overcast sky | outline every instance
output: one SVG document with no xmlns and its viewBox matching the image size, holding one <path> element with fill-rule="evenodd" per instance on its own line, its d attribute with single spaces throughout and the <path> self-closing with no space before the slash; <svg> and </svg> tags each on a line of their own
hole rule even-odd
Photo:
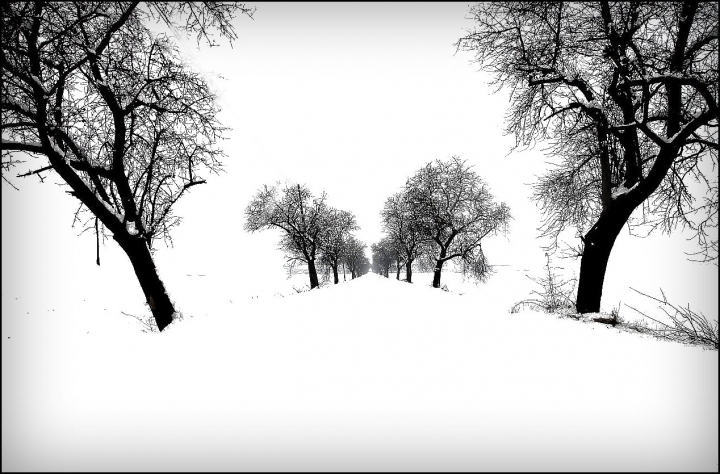
<svg viewBox="0 0 720 474">
<path fill-rule="evenodd" d="M 265 184 L 290 181 L 304 183 L 316 194 L 326 191 L 329 205 L 355 213 L 361 229 L 356 235 L 369 246 L 381 238 L 379 214 L 385 200 L 403 185 L 406 178 L 430 161 L 458 155 L 469 162 L 488 185 L 498 201 L 506 201 L 514 217 L 508 237 L 489 237 L 484 247 L 492 264 L 511 265 L 541 272 L 544 258 L 537 235 L 541 215 L 530 200 L 530 183 L 548 167 L 541 148 L 508 154 L 515 140 L 502 134 L 503 119 L 508 103 L 507 91 L 495 92 L 468 53 L 456 52 L 453 45 L 471 25 L 468 3 L 258 3 L 254 21 L 244 16 L 235 19 L 239 38 L 232 48 L 223 40 L 219 48 L 197 47 L 193 39 L 179 42 L 192 67 L 208 75 L 222 106 L 221 122 L 232 129 L 223 145 L 227 155 L 224 174 L 206 176 L 208 184 L 196 187 L 178 203 L 176 210 L 185 220 L 174 232 L 174 248 L 159 246 L 155 260 L 173 298 L 181 304 L 181 295 L 172 295 L 172 279 L 191 274 L 215 275 L 227 291 L 253 291 L 283 276 L 283 255 L 276 248 L 280 232 L 267 231 L 251 235 L 243 231 L 243 210 L 256 190 Z M 95 236 L 70 227 L 77 202 L 52 183 L 40 185 L 34 177 L 19 182 L 20 192 L 3 185 L 3 297 L 28 286 L 39 287 L 44 295 L 108 288 L 113 285 L 129 289 L 128 298 L 143 299 L 128 261 L 110 238 L 101 251 L 102 267 L 95 266 Z M 687 263 L 683 254 L 693 249 L 681 234 L 672 238 L 660 235 L 644 240 L 622 233 L 611 258 L 605 295 L 617 298 L 602 306 L 616 305 L 620 289 L 631 285 L 650 292 L 658 288 L 681 287 L 691 302 L 705 297 L 717 315 L 717 267 Z M 578 260 L 560 263 L 577 273 Z"/>
<path fill-rule="evenodd" d="M 218 198 L 237 207 L 237 218 L 221 222 L 227 233 L 240 232 L 241 210 L 260 186 L 278 181 L 305 183 L 316 194 L 326 191 L 330 205 L 354 212 L 362 229 L 356 233 L 368 246 L 381 238 L 379 214 L 386 199 L 403 185 L 407 177 L 428 162 L 457 155 L 468 161 L 488 184 L 498 200 L 510 201 L 529 190 L 522 184 L 531 180 L 530 161 L 518 156 L 507 157 L 514 138 L 502 136 L 502 118 L 508 98 L 504 90 L 494 96 L 468 54 L 455 52 L 454 44 L 469 25 L 466 3 L 404 3 L 390 4 L 362 3 L 282 4 L 259 4 L 254 20 L 240 17 L 236 23 L 240 38 L 232 48 L 197 49 L 192 41 L 183 42 L 182 50 L 190 55 L 196 67 L 209 75 L 220 73 L 226 80 L 213 78 L 224 108 L 221 120 L 233 128 L 227 146 L 226 174 L 219 179 L 223 183 L 186 206 L 199 206 L 202 198 L 216 203 Z M 522 214 L 533 205 L 513 210 Z M 534 163 L 539 172 L 542 168 L 541 159 Z M 265 233 L 260 238 L 267 241 L 271 233 Z"/>
</svg>

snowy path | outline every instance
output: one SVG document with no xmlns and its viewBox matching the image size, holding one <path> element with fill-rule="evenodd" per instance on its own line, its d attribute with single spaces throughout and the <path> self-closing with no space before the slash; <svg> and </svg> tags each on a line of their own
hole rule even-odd
<svg viewBox="0 0 720 474">
<path fill-rule="evenodd" d="M 536 313 L 508 314 L 506 302 L 492 303 L 486 290 L 461 296 L 368 274 L 347 284 L 292 296 L 249 300 L 185 320 L 160 335 L 127 332 L 112 334 L 59 333 L 60 324 L 32 331 L 19 327 L 11 340 L 3 339 L 3 469 L 306 470 L 717 470 L 718 455 L 718 353 L 618 332 L 598 324 L 585 324 Z M 32 352 L 41 343 L 44 351 Z"/>
</svg>

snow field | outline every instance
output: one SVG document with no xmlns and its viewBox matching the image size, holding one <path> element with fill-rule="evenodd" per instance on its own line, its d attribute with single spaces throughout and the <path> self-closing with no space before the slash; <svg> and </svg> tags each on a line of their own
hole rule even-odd
<svg viewBox="0 0 720 474">
<path fill-rule="evenodd" d="M 125 318 L 104 317 L 105 331 L 95 317 L 90 333 L 64 324 L 75 317 L 71 310 L 39 312 L 35 321 L 14 321 L 12 333 L 3 329 L 3 371 L 3 469 L 232 470 L 714 470 L 717 465 L 718 353 L 626 333 L 598 324 L 586 324 L 534 312 L 510 314 L 497 286 L 489 283 L 461 295 L 430 289 L 420 273 L 412 285 L 370 274 L 353 281 L 312 292 L 223 303 L 173 325 L 161 334 L 143 334 Z M 496 283 L 503 286 L 516 277 L 506 272 Z M 189 293 L 178 299 L 196 304 Z"/>
</svg>

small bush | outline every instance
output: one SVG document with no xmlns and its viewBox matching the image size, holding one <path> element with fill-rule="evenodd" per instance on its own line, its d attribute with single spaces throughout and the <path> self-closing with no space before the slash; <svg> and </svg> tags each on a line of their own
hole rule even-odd
<svg viewBox="0 0 720 474">
<path fill-rule="evenodd" d="M 567 315 L 571 315 L 575 313 L 575 279 L 562 279 L 555 273 L 554 269 L 551 265 L 549 255 L 546 253 L 547 261 L 545 267 L 545 276 L 538 278 L 527 277 L 542 287 L 542 290 L 534 290 L 532 293 L 538 296 L 538 298 L 524 300 L 517 303 L 510 310 L 511 313 L 516 313 L 523 309 L 527 308 L 539 310 L 548 313 L 558 313 Z"/>
<path fill-rule="evenodd" d="M 642 323 L 634 323 L 626 326 L 639 332 L 648 333 L 660 338 L 696 345 L 702 345 L 717 350 L 720 337 L 718 321 L 711 322 L 703 314 L 693 311 L 688 307 L 676 306 L 668 302 L 664 293 L 661 288 L 662 299 L 651 296 L 631 288 L 632 290 L 661 304 L 660 308 L 670 320 L 670 325 L 649 316 L 641 311 L 628 305 L 633 310 L 658 324 L 655 328 Z"/>
</svg>

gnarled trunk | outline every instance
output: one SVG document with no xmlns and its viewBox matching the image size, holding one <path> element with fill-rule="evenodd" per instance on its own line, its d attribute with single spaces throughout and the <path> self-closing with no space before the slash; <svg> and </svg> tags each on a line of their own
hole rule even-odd
<svg viewBox="0 0 720 474">
<path fill-rule="evenodd" d="M 316 269 L 315 262 L 314 260 L 309 260 L 308 263 L 308 271 L 310 279 L 310 283 L 311 289 L 313 289 L 319 286 L 319 283 Z"/>
<path fill-rule="evenodd" d="M 150 251 L 144 239 L 133 236 L 114 237 L 129 258 L 160 332 L 173 321 L 174 307 L 159 276 Z"/>
<path fill-rule="evenodd" d="M 447 254 L 445 248 L 442 248 L 439 257 L 436 261 L 436 264 L 434 270 L 433 284 L 433 288 L 440 288 L 441 274 L 442 267 L 444 263 L 444 259 Z"/>
<path fill-rule="evenodd" d="M 634 208 L 629 205 L 615 202 L 611 206 L 604 210 L 596 223 L 584 237 L 584 247 L 581 264 L 576 303 L 576 309 L 578 313 L 590 313 L 599 312 L 605 275 L 611 251 L 617 237 L 630 216 Z"/>
<path fill-rule="evenodd" d="M 444 261 L 440 260 L 439 259 L 436 263 L 434 270 L 433 285 L 432 283 L 433 288 L 440 288 L 441 276 L 441 272 Z"/>
</svg>

